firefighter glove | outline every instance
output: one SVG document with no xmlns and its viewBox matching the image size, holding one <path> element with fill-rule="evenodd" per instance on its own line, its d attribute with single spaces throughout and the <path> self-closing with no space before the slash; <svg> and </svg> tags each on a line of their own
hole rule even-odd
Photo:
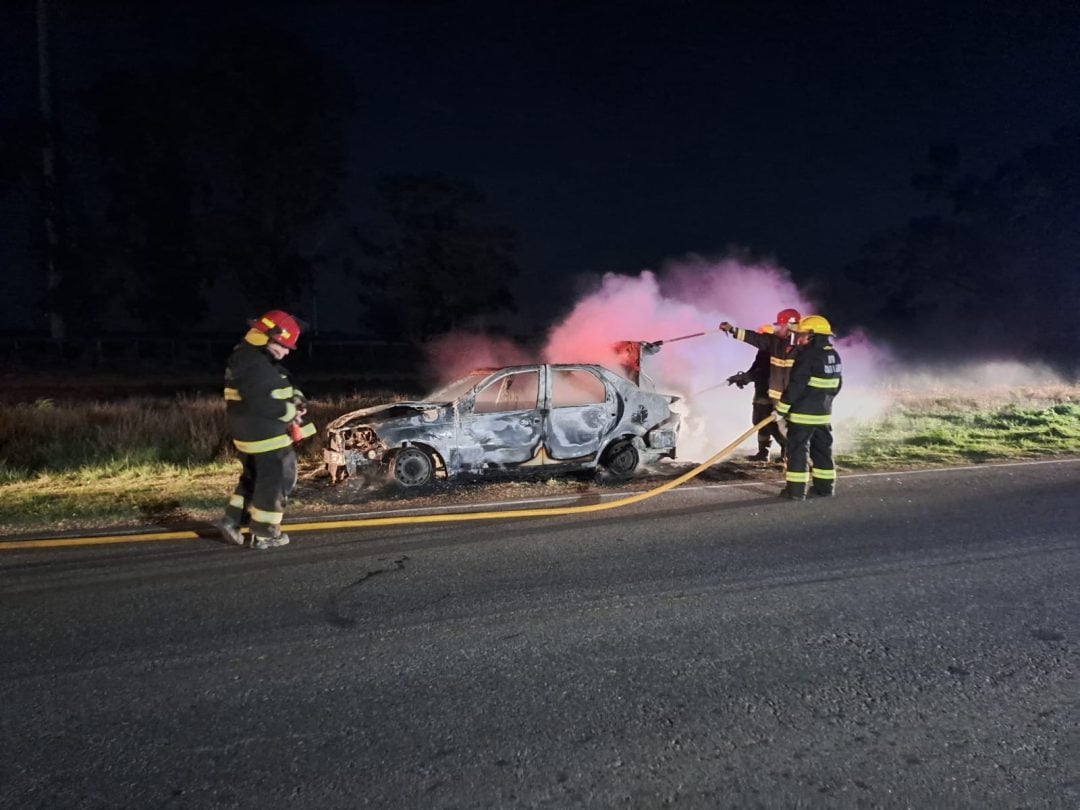
<svg viewBox="0 0 1080 810">
<path fill-rule="evenodd" d="M 727 378 L 726 382 L 730 385 L 734 384 L 740 389 L 746 386 L 750 381 L 747 373 L 743 371 L 744 372 L 739 372 Z"/>
</svg>

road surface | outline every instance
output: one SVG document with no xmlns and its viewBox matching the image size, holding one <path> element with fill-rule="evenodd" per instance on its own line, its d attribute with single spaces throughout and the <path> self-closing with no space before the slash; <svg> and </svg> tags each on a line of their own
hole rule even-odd
<svg viewBox="0 0 1080 810">
<path fill-rule="evenodd" d="M 791 503 L 774 497 L 780 484 L 751 483 L 680 490 L 628 509 L 581 517 L 297 535 L 288 547 L 259 553 L 205 541 L 0 553 L 0 807 L 123 807 L 863 807 L 1078 808 L 1080 798 L 1080 460 L 841 478 L 836 499 Z"/>
</svg>

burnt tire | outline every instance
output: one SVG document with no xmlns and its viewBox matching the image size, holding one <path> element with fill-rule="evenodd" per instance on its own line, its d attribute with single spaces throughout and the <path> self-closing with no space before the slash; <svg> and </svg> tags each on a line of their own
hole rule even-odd
<svg viewBox="0 0 1080 810">
<path fill-rule="evenodd" d="M 601 465 L 607 473 L 616 478 L 629 478 L 636 470 L 640 461 L 640 455 L 637 449 L 630 440 L 620 440 L 611 445 L 605 453 Z"/>
<path fill-rule="evenodd" d="M 434 479 L 435 475 L 434 461 L 428 453 L 416 447 L 407 447 L 396 453 L 391 463 L 391 472 L 395 481 L 400 485 L 408 488 L 428 486 Z"/>
</svg>

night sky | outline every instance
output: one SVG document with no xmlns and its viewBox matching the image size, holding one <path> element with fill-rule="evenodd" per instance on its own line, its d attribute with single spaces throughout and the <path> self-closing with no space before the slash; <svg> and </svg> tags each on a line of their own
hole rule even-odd
<svg viewBox="0 0 1080 810">
<path fill-rule="evenodd" d="M 689 253 L 719 254 L 732 245 L 778 260 L 800 280 L 829 278 L 871 237 L 927 209 L 909 181 L 933 142 L 955 142 L 968 170 L 985 172 L 1064 125 L 1080 123 L 1080 4 L 1073 2 L 969 2 L 745 4 L 700 3 L 332 2 L 237 4 L 53 2 L 53 41 L 58 103 L 69 136 L 83 125 L 73 102 L 82 87 L 111 67 L 187 57 L 208 32 L 254 15 L 301 33 L 312 48 L 336 61 L 350 79 L 354 100 L 349 120 L 350 193 L 360 199 L 381 172 L 434 170 L 471 180 L 489 196 L 488 217 L 521 233 L 523 274 L 516 287 L 521 310 L 531 318 L 552 318 L 569 303 L 575 275 L 609 271 L 634 272 Z M 34 3 L 5 4 L 0 34 L 2 122 L 35 115 Z M 40 325 L 25 301 L 36 294 L 36 278 L 27 245 L 30 216 L 16 194 L 1 202 L 0 259 L 9 270 L 13 294 L 1 297 L 5 323 L 22 329 Z"/>
</svg>

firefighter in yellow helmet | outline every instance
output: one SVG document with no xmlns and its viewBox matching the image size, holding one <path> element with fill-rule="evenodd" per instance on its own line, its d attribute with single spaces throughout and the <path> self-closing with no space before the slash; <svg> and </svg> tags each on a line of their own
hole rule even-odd
<svg viewBox="0 0 1080 810">
<path fill-rule="evenodd" d="M 302 393 L 293 384 L 280 362 L 296 347 L 302 325 L 294 317 L 280 310 L 273 310 L 250 322 L 251 329 L 234 349 L 228 361 L 225 376 L 226 425 L 242 465 L 240 478 L 226 509 L 224 519 L 217 524 L 226 540 L 244 546 L 241 528 L 248 525 L 251 533 L 251 548 L 263 549 L 287 545 L 290 538 L 280 529 L 288 497 L 296 483 L 297 465 L 293 445 L 316 432 L 315 425 L 302 422 L 307 409 Z"/>
<path fill-rule="evenodd" d="M 813 480 L 812 494 L 832 497 L 835 488 L 836 472 L 833 461 L 831 423 L 832 402 L 842 387 L 842 368 L 840 356 L 832 344 L 832 327 L 820 314 L 802 317 L 795 328 L 796 346 L 790 378 L 776 411 L 787 421 L 787 459 L 786 486 L 780 494 L 794 500 L 805 500 L 808 483 Z"/>
</svg>

